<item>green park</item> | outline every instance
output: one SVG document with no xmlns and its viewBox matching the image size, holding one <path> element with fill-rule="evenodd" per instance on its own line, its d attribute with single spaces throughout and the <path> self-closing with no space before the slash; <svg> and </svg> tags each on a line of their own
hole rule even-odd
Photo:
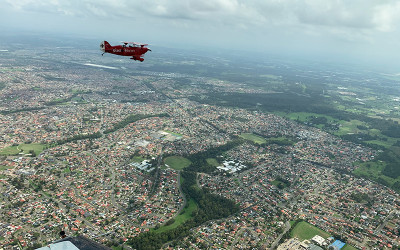
<svg viewBox="0 0 400 250">
<path fill-rule="evenodd" d="M 27 144 L 21 144 L 17 146 L 10 146 L 0 150 L 0 155 L 16 155 L 20 153 L 26 154 L 30 154 L 33 152 L 37 155 L 41 153 L 47 146 L 43 144 L 34 143 L 31 143 Z"/>
<path fill-rule="evenodd" d="M 331 235 L 324 231 L 304 221 L 300 221 L 291 231 L 291 237 L 296 237 L 301 241 L 310 239 L 316 235 L 320 235 L 321 237 L 326 238 L 330 237 Z"/>
<path fill-rule="evenodd" d="M 164 225 L 159 228 L 154 230 L 155 232 L 160 233 L 168 231 L 176 228 L 191 218 L 193 218 L 193 212 L 197 210 L 198 208 L 197 204 L 196 203 L 193 199 L 191 199 L 186 206 L 179 215 L 169 221 Z"/>
<path fill-rule="evenodd" d="M 169 156 L 164 159 L 164 163 L 172 168 L 176 170 L 181 170 L 190 165 L 191 163 L 191 161 L 184 157 L 178 156 Z"/>
<path fill-rule="evenodd" d="M 252 141 L 257 144 L 261 144 L 266 143 L 266 140 L 262 137 L 249 133 L 242 133 L 242 134 L 238 136 L 246 140 Z"/>
</svg>

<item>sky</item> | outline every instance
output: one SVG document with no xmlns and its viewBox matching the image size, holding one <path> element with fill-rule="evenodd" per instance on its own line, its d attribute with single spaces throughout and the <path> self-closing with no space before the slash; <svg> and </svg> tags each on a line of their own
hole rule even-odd
<svg viewBox="0 0 400 250">
<path fill-rule="evenodd" d="M 74 35 L 101 40 L 117 41 L 133 41 L 173 47 L 228 49 L 289 55 L 309 56 L 322 59 L 355 60 L 380 64 L 399 64 L 400 12 L 400 0 L 140 0 L 0 0 L 0 27 L 28 30 L 34 32 L 47 32 Z"/>
</svg>

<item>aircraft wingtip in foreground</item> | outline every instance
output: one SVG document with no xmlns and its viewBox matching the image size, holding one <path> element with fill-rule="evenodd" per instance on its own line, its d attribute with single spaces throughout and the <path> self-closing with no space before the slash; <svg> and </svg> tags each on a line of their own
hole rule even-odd
<svg viewBox="0 0 400 250">
<path fill-rule="evenodd" d="M 103 56 L 105 52 L 106 53 L 109 53 L 124 56 L 133 56 L 129 59 L 137 60 L 143 62 L 144 60 L 143 56 L 147 51 L 151 51 L 150 49 L 146 47 L 149 44 L 143 44 L 132 42 L 122 42 L 122 45 L 111 46 L 107 41 L 103 41 L 100 45 L 100 50 L 103 51 Z"/>
</svg>

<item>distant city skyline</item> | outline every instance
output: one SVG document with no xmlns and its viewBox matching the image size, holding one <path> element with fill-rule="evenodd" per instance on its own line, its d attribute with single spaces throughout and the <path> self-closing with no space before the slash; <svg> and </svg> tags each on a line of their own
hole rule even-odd
<svg viewBox="0 0 400 250">
<path fill-rule="evenodd" d="M 195 48 L 200 47 L 211 47 L 282 54 L 342 61 L 355 61 L 385 65 L 398 64 L 399 56 L 396 52 L 398 46 L 400 1 L 380 1 L 376 0 L 366 1 L 347 1 L 343 0 L 333 1 L 291 1 L 287 0 L 279 1 L 208 0 L 199 2 L 191 0 L 180 1 L 152 0 L 148 1 L 106 0 L 95 1 L 91 0 L 76 1 L 48 0 L 5 0 L 0 11 L 0 28 L 23 29 L 35 32 L 43 31 L 58 34 L 69 34 L 103 40 L 129 40 L 173 47 Z"/>
</svg>

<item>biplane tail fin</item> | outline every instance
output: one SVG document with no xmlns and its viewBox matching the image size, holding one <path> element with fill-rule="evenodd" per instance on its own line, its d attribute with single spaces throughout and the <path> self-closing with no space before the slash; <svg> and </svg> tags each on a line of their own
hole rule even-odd
<svg viewBox="0 0 400 250">
<path fill-rule="evenodd" d="M 111 46 L 107 41 L 103 41 L 100 45 L 100 50 L 104 52 L 107 51 L 105 50 L 111 47 Z"/>
</svg>

